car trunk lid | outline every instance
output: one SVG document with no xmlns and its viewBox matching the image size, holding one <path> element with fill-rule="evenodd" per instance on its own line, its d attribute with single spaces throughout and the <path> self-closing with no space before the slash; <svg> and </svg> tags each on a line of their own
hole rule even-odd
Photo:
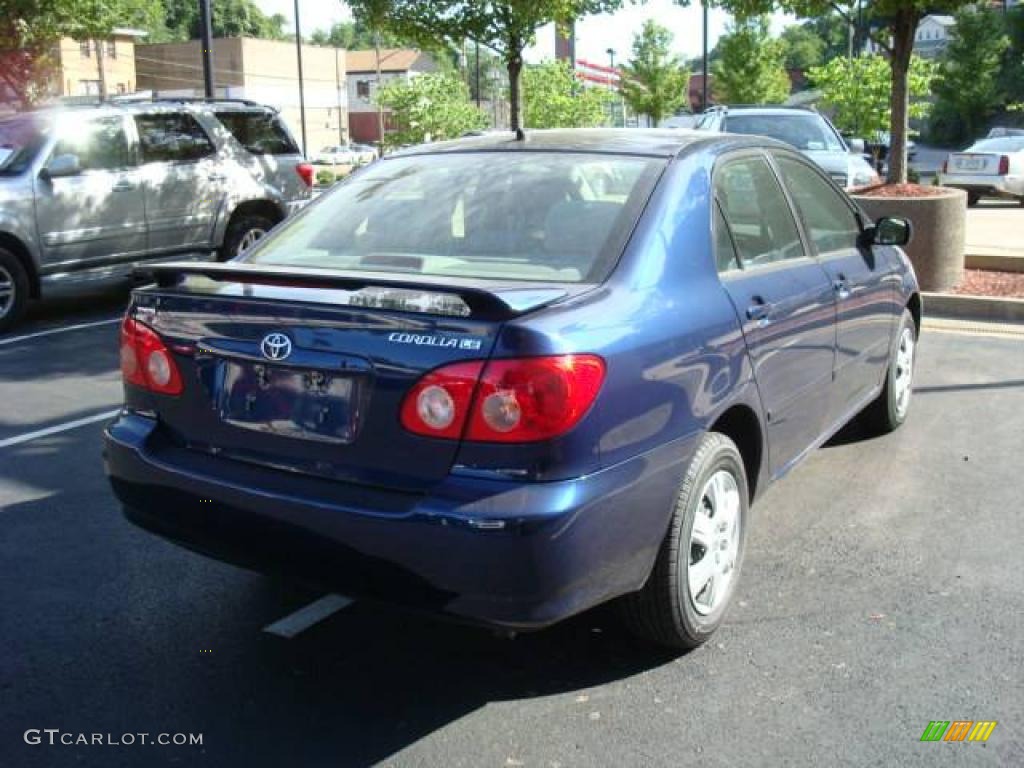
<svg viewBox="0 0 1024 768">
<path fill-rule="evenodd" d="M 1000 164 L 1002 155 L 998 153 L 994 154 L 972 152 L 952 153 L 949 159 L 948 172 L 954 174 L 987 175 L 1000 175 Z"/>
</svg>

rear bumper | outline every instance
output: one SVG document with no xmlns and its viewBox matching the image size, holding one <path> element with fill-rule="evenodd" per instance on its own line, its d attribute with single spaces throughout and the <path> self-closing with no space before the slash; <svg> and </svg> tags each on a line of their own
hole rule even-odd
<svg viewBox="0 0 1024 768">
<path fill-rule="evenodd" d="M 683 467 L 692 453 L 696 438 L 678 441 L 587 477 L 556 483 L 528 483 L 451 475 L 428 495 L 399 494 L 298 478 L 281 472 L 193 454 L 162 439 L 155 420 L 126 411 L 106 430 L 104 454 L 108 477 L 130 521 L 193 550 L 239 565 L 305 579 L 350 596 L 382 600 L 490 625 L 516 629 L 540 628 L 641 586 L 647 577 L 664 534 Z"/>
<path fill-rule="evenodd" d="M 1024 197 L 1024 176 L 1004 176 L 982 175 L 952 174 L 940 174 L 939 179 L 941 186 L 954 188 L 982 194 L 1007 197 Z"/>
</svg>

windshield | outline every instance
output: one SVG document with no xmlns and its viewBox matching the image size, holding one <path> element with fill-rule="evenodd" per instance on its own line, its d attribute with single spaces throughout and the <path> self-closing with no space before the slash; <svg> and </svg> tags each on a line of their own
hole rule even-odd
<svg viewBox="0 0 1024 768">
<path fill-rule="evenodd" d="M 37 116 L 27 115 L 0 121 L 0 174 L 11 175 L 21 173 L 27 169 L 46 140 L 50 124 Z"/>
<path fill-rule="evenodd" d="M 994 152 L 1008 152 L 1012 153 L 1024 151 L 1024 137 L 1007 137 L 1001 138 L 983 140 L 978 142 L 971 147 L 969 151 Z"/>
<path fill-rule="evenodd" d="M 821 117 L 811 114 L 789 115 L 736 115 L 730 114 L 726 121 L 727 131 L 731 133 L 751 134 L 765 136 L 782 141 L 802 151 L 815 151 L 846 152 L 845 148 L 836 134 Z"/>
<path fill-rule="evenodd" d="M 614 265 L 665 161 L 658 159 L 608 155 L 519 152 L 450 153 L 389 159 L 354 175 L 317 204 L 309 208 L 248 256 L 248 262 L 357 271 L 392 272 L 439 276 L 566 282 L 600 282 Z"/>
</svg>

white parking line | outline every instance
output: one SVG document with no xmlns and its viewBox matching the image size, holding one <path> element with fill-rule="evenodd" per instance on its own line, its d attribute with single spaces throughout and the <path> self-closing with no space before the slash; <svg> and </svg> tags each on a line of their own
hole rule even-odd
<svg viewBox="0 0 1024 768">
<path fill-rule="evenodd" d="M 8 345 L 20 342 L 65 332 L 107 325 L 121 322 L 122 318 L 119 317 L 110 319 L 55 328 L 19 336 L 4 339 L 0 339 L 0 346 Z"/>
<path fill-rule="evenodd" d="M 2 440 L 0 440 L 0 449 L 20 444 L 44 437 L 60 433 L 93 423 L 111 419 L 119 413 L 120 409 L 106 412 L 49 427 Z"/>
<path fill-rule="evenodd" d="M 263 628 L 263 632 L 271 634 L 287 639 L 291 639 L 312 626 L 320 622 L 354 602 L 349 598 L 335 594 L 328 594 L 281 619 L 270 624 Z"/>
</svg>

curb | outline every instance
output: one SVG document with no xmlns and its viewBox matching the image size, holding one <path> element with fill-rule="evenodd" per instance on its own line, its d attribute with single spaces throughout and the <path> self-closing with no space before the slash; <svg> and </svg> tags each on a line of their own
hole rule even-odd
<svg viewBox="0 0 1024 768">
<path fill-rule="evenodd" d="M 1019 273 L 1024 271 L 1024 254 L 1016 255 L 978 251 L 965 255 L 965 266 L 969 269 L 976 269 L 993 270 Z"/>
<path fill-rule="evenodd" d="M 1024 323 L 1024 299 L 983 297 L 923 292 L 922 297 L 926 315 L 944 317 L 1000 321 L 1005 322 Z"/>
</svg>

